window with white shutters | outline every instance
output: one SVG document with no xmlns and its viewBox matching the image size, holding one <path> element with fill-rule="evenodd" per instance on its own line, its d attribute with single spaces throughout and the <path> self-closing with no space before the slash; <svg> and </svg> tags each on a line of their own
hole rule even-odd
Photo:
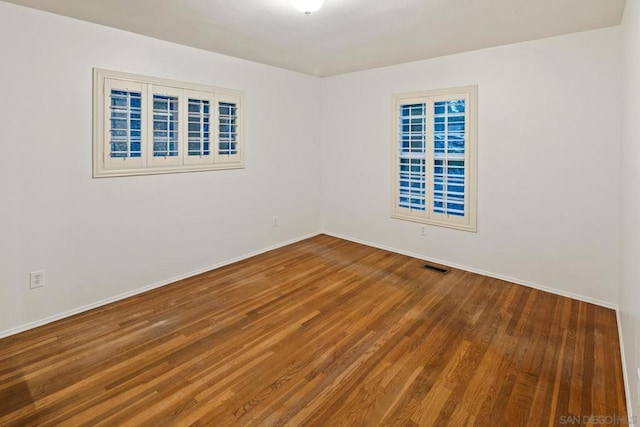
<svg viewBox="0 0 640 427">
<path fill-rule="evenodd" d="M 394 95 L 394 133 L 393 180 L 394 184 L 392 216 L 396 218 L 476 232 L 476 176 L 477 154 L 477 85 L 458 88 Z"/>
<path fill-rule="evenodd" d="M 149 174 L 239 168 L 243 168 L 242 119 L 242 92 L 200 85 L 98 69 L 94 69 L 94 177 Z"/>
</svg>

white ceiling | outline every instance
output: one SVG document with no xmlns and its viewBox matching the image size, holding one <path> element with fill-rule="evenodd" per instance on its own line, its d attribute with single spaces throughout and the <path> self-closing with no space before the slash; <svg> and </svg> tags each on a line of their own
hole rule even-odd
<svg viewBox="0 0 640 427">
<path fill-rule="evenodd" d="M 14 3 L 211 51 L 318 76 L 328 76 L 478 49 L 610 26 L 620 24 L 626 0 L 326 0 L 323 8 L 308 17 L 292 8 L 291 0 L 4 0 Z"/>
</svg>

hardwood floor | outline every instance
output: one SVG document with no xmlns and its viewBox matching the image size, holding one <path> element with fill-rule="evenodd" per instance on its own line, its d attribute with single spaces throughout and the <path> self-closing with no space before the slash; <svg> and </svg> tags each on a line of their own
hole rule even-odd
<svg viewBox="0 0 640 427">
<path fill-rule="evenodd" d="M 174 425 L 178 426 L 271 425 L 529 426 L 580 425 L 587 416 L 616 416 L 627 422 L 615 311 L 455 269 L 445 275 L 422 268 L 423 261 L 322 235 L 262 255 L 24 333 L 0 340 L 0 426 Z"/>
</svg>

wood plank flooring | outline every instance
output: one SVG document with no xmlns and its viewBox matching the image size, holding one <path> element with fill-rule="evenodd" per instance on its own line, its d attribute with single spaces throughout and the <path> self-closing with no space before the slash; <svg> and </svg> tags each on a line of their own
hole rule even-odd
<svg viewBox="0 0 640 427">
<path fill-rule="evenodd" d="M 615 314 L 612 310 L 455 269 L 445 275 L 422 268 L 423 261 L 322 235 L 180 282 L 11 337 L 0 340 L 0 426 L 207 426 L 246 425 L 365 426 L 384 425 L 413 426 L 523 426 L 582 425 L 585 416 L 615 416 L 627 420 Z"/>
</svg>

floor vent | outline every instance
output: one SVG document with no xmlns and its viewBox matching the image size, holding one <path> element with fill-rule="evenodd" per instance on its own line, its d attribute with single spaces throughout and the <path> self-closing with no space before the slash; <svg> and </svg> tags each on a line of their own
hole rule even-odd
<svg viewBox="0 0 640 427">
<path fill-rule="evenodd" d="M 448 273 L 449 271 L 448 269 L 440 267 L 434 265 L 426 264 L 423 268 L 431 270 L 444 274 Z"/>
</svg>

